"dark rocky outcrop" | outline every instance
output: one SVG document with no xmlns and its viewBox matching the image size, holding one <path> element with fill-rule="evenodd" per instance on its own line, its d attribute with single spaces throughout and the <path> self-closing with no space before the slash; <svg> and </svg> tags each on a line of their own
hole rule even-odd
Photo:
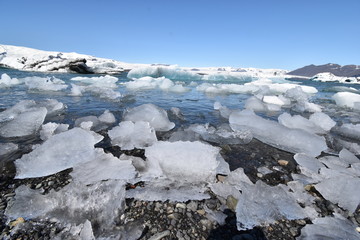
<svg viewBox="0 0 360 240">
<path fill-rule="evenodd" d="M 359 77 L 360 75 L 360 66 L 358 65 L 346 65 L 342 66 L 337 64 L 333 64 L 329 63 L 330 64 L 318 65 L 309 65 L 295 70 L 288 73 L 290 75 L 303 76 L 307 77 L 311 77 L 319 73 L 325 72 L 329 72 L 337 76 L 348 77 Z"/>
</svg>

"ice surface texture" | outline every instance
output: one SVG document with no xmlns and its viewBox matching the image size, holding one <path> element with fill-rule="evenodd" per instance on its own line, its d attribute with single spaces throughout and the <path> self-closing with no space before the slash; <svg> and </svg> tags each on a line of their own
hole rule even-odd
<svg viewBox="0 0 360 240">
<path fill-rule="evenodd" d="M 277 122 L 264 119 L 256 115 L 252 110 L 244 110 L 242 111 L 235 111 L 231 113 L 229 120 L 231 128 L 235 130 L 239 129 L 242 130 L 246 127 L 253 133 L 254 137 L 263 142 L 286 151 L 297 153 L 305 153 L 311 156 L 318 156 L 323 151 L 327 149 L 327 146 L 324 138 L 314 134 L 311 134 L 305 131 L 298 129 L 290 129 L 281 125 Z"/>
<path fill-rule="evenodd" d="M 168 131 L 175 127 L 174 123 L 169 121 L 167 113 L 165 110 L 153 104 L 144 104 L 139 106 L 128 110 L 124 113 L 123 120 L 126 121 L 130 121 L 134 122 L 141 121 L 149 122 L 151 127 L 152 127 L 157 131 Z"/>
</svg>

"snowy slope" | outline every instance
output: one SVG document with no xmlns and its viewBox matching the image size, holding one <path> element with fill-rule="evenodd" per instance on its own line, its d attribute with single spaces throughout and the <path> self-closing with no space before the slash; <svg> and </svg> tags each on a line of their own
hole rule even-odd
<svg viewBox="0 0 360 240">
<path fill-rule="evenodd" d="M 0 45 L 0 66 L 29 71 L 52 72 L 67 72 L 90 73 L 118 73 L 128 69 L 131 69 L 138 66 L 144 66 L 144 64 L 131 64 L 103 58 L 97 58 L 92 56 L 75 53 L 67 53 L 47 51 L 38 50 L 30 48 L 7 45 Z"/>
</svg>

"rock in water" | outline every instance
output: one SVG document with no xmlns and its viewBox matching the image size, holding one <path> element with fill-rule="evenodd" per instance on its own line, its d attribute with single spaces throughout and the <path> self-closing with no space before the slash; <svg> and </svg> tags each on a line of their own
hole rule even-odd
<svg viewBox="0 0 360 240">
<path fill-rule="evenodd" d="M 31 152 L 22 156 L 21 158 L 15 161 L 17 171 L 16 178 L 20 179 L 47 176 L 72 167 L 80 163 L 87 162 L 94 159 L 95 153 L 94 145 L 98 142 L 102 140 L 102 137 L 95 135 L 91 132 L 79 128 L 75 128 L 68 131 L 55 135 Z"/>
<path fill-rule="evenodd" d="M 175 127 L 174 123 L 169 121 L 167 113 L 165 110 L 153 104 L 144 104 L 137 107 L 130 109 L 124 114 L 123 119 L 125 121 L 134 121 L 132 122 L 142 121 L 149 122 L 152 127 L 157 131 L 168 131 Z"/>
</svg>

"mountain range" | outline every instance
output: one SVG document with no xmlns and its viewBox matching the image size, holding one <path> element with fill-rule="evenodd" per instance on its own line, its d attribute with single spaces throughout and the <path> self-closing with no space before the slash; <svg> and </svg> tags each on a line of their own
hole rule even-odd
<svg viewBox="0 0 360 240">
<path fill-rule="evenodd" d="M 329 63 L 330 64 L 318 65 L 310 65 L 288 72 L 288 75 L 294 75 L 299 76 L 312 77 L 318 73 L 329 72 L 337 76 L 342 77 L 360 77 L 360 66 L 358 65 L 346 65 L 342 66 L 337 64 Z"/>
</svg>

